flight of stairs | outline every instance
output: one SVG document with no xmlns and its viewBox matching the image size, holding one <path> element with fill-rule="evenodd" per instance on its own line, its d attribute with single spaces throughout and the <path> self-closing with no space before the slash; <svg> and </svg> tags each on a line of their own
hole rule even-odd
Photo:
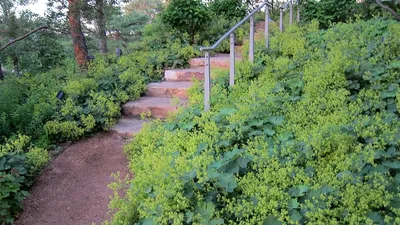
<svg viewBox="0 0 400 225">
<path fill-rule="evenodd" d="M 192 78 L 203 80 L 204 78 L 204 58 L 194 58 L 189 61 L 190 68 L 186 69 L 169 70 L 165 70 L 164 81 L 159 83 L 150 83 L 147 87 L 146 96 L 140 98 L 134 101 L 128 102 L 122 106 L 122 118 L 110 130 L 124 137 L 130 137 L 141 130 L 143 124 L 150 120 L 140 120 L 140 114 L 150 114 L 152 118 L 158 118 L 163 119 L 167 117 L 169 113 L 175 112 L 180 107 L 185 107 L 188 98 L 187 91 L 192 86 Z M 212 67 L 229 68 L 229 54 L 217 54 L 209 59 Z M 172 98 L 179 98 L 179 102 L 176 106 L 176 101 Z"/>
<path fill-rule="evenodd" d="M 204 78 L 204 57 L 199 58 L 192 58 L 189 62 L 190 68 L 186 69 L 166 70 L 164 76 L 164 81 L 160 83 L 150 83 L 147 88 L 146 96 L 140 98 L 134 101 L 129 102 L 123 105 L 122 110 L 122 118 L 110 130 L 124 137 L 131 137 L 141 130 L 143 124 L 149 121 L 140 119 L 140 114 L 150 114 L 152 118 L 157 118 L 164 119 L 171 113 L 175 112 L 180 107 L 185 107 L 188 98 L 187 91 L 192 85 L 192 78 L 203 80 Z M 217 54 L 210 59 L 211 68 L 224 68 L 229 69 L 229 54 Z M 256 25 L 256 31 L 260 34 L 263 29 L 264 22 L 258 22 Z M 178 105 L 174 104 L 175 100 L 172 98 L 179 98 L 179 102 Z M 241 56 L 237 53 L 236 60 L 242 60 Z M 238 51 L 242 46 L 237 46 Z"/>
</svg>

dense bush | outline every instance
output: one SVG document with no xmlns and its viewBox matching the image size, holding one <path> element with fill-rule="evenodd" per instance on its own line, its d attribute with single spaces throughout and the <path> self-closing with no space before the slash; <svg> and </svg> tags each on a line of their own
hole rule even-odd
<svg viewBox="0 0 400 225">
<path fill-rule="evenodd" d="M 209 6 L 210 9 L 214 14 L 222 17 L 229 20 L 242 19 L 246 16 L 248 5 L 240 0 L 215 0 L 217 1 L 212 1 Z"/>
<path fill-rule="evenodd" d="M 199 32 L 203 31 L 207 26 L 210 20 L 210 15 L 206 5 L 198 0 L 172 0 L 168 6 L 162 14 L 162 16 L 164 23 L 169 24 L 173 28 L 179 30 L 180 32 L 189 34 L 189 38 L 190 44 L 195 44 L 195 35 Z"/>
<path fill-rule="evenodd" d="M 69 140 L 79 138 L 85 133 L 107 128 L 114 123 L 116 118 L 120 117 L 120 104 L 129 100 L 138 98 L 145 89 L 145 78 L 138 70 L 140 64 L 134 64 L 130 67 L 124 65 L 124 60 L 130 56 L 124 56 L 117 61 L 113 59 L 99 59 L 92 63 L 86 74 L 75 72 L 73 68 L 68 70 L 67 67 L 59 68 L 50 72 L 21 78 L 8 77 L 0 83 L 1 89 L 0 97 L 5 104 L 2 104 L 0 126 L 0 136 L 4 139 L 18 133 L 31 136 L 35 142 L 45 148 L 49 142 Z M 60 90 L 66 94 L 62 100 L 57 100 L 56 95 Z"/>
<path fill-rule="evenodd" d="M 49 160 L 48 152 L 44 149 L 33 147 L 29 147 L 29 137 L 25 136 L 19 136 L 3 145 L 0 145 L 0 218 L 1 224 L 8 224 L 13 222 L 13 217 L 21 208 L 21 202 L 27 195 L 27 185 L 31 182 L 33 177 L 46 165 Z"/>
<path fill-rule="evenodd" d="M 145 127 L 127 147 L 133 179 L 120 180 L 110 185 L 116 192 L 110 207 L 117 210 L 110 223 L 115 224 L 400 224 L 400 150 L 400 102 L 399 98 L 400 66 L 398 57 L 400 53 L 400 24 L 393 21 L 373 20 L 351 24 L 340 24 L 325 31 L 318 31 L 318 24 L 314 23 L 303 29 L 291 27 L 284 33 L 277 33 L 271 40 L 271 48 L 267 52 L 260 47 L 263 43 L 258 43 L 257 64 L 241 63 L 237 69 L 237 81 L 234 87 L 228 87 L 227 72 L 213 80 L 212 95 L 212 112 L 203 113 L 201 87 L 199 83 L 191 90 L 191 107 L 185 109 L 165 122 L 158 121 Z M 121 189 L 126 191 L 126 195 L 118 196 Z"/>
<path fill-rule="evenodd" d="M 306 0 L 302 2 L 302 16 L 304 20 L 309 22 L 313 20 L 317 20 L 322 28 L 328 28 L 331 24 L 339 22 L 345 22 L 353 17 L 356 11 L 357 4 L 355 0 L 325 0 L 321 1 L 313 0 Z"/>
</svg>

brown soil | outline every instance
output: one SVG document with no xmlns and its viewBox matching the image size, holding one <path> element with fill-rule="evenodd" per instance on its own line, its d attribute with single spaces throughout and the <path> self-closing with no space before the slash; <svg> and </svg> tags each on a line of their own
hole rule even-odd
<svg viewBox="0 0 400 225">
<path fill-rule="evenodd" d="M 90 224 L 93 222 L 97 224 L 109 218 L 108 211 L 109 196 L 113 193 L 107 186 L 112 180 L 111 174 L 120 171 L 124 177 L 128 172 L 127 165 L 127 160 L 123 151 L 123 146 L 126 141 L 108 131 L 83 140 L 73 143 L 48 166 L 38 178 L 35 182 L 30 191 L 30 196 L 24 200 L 24 211 L 19 215 L 19 219 L 16 222 L 17 225 L 51 225 L 55 224 L 68 225 L 77 225 Z"/>
</svg>

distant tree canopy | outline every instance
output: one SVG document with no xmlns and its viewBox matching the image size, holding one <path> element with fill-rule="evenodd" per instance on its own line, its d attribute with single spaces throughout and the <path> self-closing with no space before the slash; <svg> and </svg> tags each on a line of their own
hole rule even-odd
<svg viewBox="0 0 400 225">
<path fill-rule="evenodd" d="M 16 12 L 17 7 L 23 6 L 31 2 L 29 1 L 15 1 L 5 0 L 0 2 L 0 65 L 9 62 L 13 65 L 14 74 L 20 76 L 21 67 L 30 72 L 39 71 L 44 71 L 60 64 L 64 55 L 63 51 L 59 43 L 54 38 L 54 32 L 42 28 L 47 27 L 44 19 L 29 11 L 24 11 L 18 14 Z M 0 78 L 3 77 L 2 71 L 1 69 Z"/>
<path fill-rule="evenodd" d="M 355 0 L 302 0 L 301 3 L 303 8 L 302 11 L 302 16 L 306 21 L 310 21 L 314 19 L 319 21 L 321 28 L 327 28 L 333 23 L 341 22 L 345 22 L 350 19 L 355 17 L 357 14 L 363 18 L 368 19 L 380 14 L 388 13 L 396 20 L 400 21 L 400 17 L 399 13 L 400 9 L 400 0 L 366 0 L 359 2 Z"/>
<path fill-rule="evenodd" d="M 162 9 L 163 4 L 161 0 L 134 0 L 129 3 L 123 8 L 125 13 L 129 14 L 133 12 L 141 13 L 145 14 L 151 18 L 154 18 Z"/>
</svg>

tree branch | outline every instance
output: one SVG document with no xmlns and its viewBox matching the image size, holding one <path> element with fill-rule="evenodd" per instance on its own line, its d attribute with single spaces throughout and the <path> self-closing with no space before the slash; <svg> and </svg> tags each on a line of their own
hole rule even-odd
<svg viewBox="0 0 400 225">
<path fill-rule="evenodd" d="M 17 42 L 26 38 L 32 34 L 40 30 L 44 29 L 48 29 L 48 26 L 43 26 L 39 27 L 22 36 L 7 43 L 7 44 L 0 48 L 0 52 L 7 48 L 9 46 L 15 43 L 16 42 Z"/>
<path fill-rule="evenodd" d="M 375 0 L 378 5 L 382 8 L 388 11 L 394 16 L 397 21 L 400 21 L 400 15 L 395 12 L 394 10 L 387 6 L 382 3 L 381 0 Z"/>
</svg>

